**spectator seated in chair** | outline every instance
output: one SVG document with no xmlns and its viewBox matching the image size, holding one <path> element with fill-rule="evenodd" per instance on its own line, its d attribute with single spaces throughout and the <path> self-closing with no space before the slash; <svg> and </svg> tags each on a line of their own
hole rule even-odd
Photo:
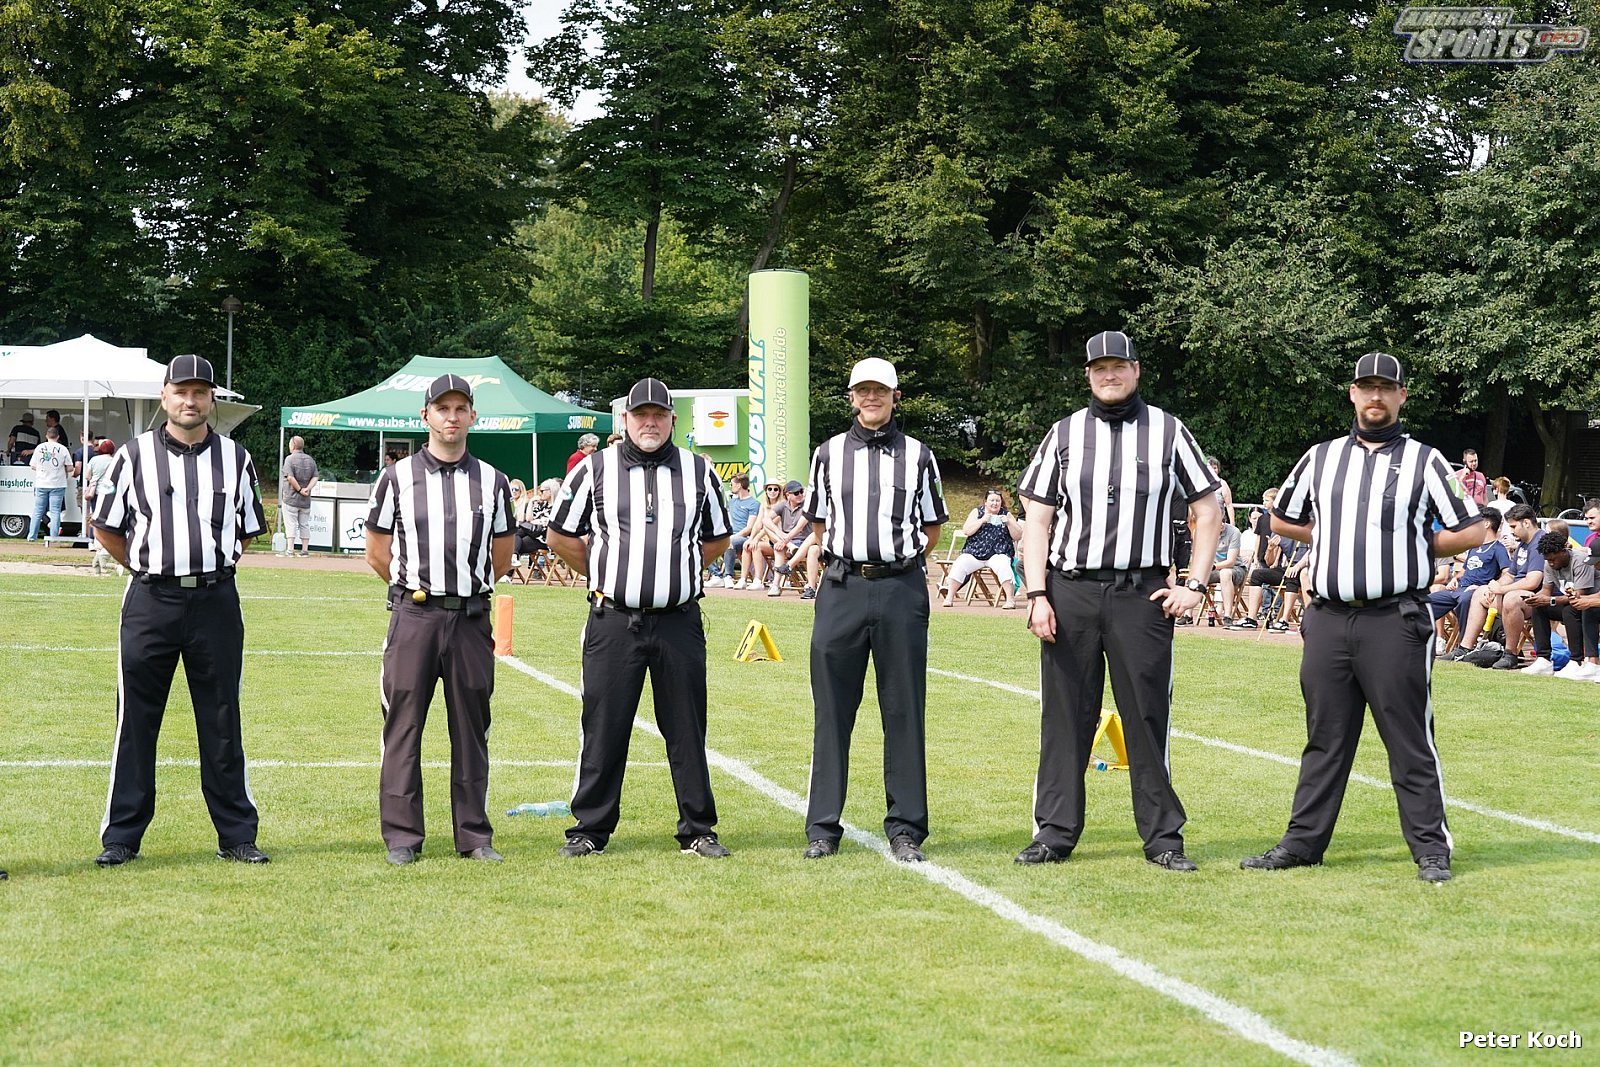
<svg viewBox="0 0 1600 1067">
<path fill-rule="evenodd" d="M 511 483 L 516 528 L 514 536 L 514 555 L 525 561 L 532 561 L 539 552 L 547 550 L 545 539 L 553 508 L 554 493 L 560 488 L 561 479 L 548 479 L 531 492 L 525 490 L 519 480 Z"/>
<path fill-rule="evenodd" d="M 1509 528 L 1517 546 L 1510 553 L 1510 566 L 1497 577 L 1476 588 L 1472 596 L 1465 628 L 1457 648 L 1444 658 L 1455 661 L 1466 660 L 1477 646 L 1491 610 L 1498 610 L 1505 632 L 1505 652 L 1491 665 L 1498 669 L 1513 669 L 1521 664 L 1516 652 L 1521 648 L 1522 633 L 1527 614 L 1524 601 L 1543 587 L 1546 564 L 1535 543 L 1540 531 L 1537 513 L 1529 505 L 1516 505 L 1506 512 L 1503 528 Z"/>
<path fill-rule="evenodd" d="M 1234 628 L 1253 629 L 1260 625 L 1264 590 L 1282 588 L 1282 602 L 1275 606 L 1273 618 L 1264 624 L 1269 631 L 1283 633 L 1290 629 L 1289 623 L 1302 592 L 1302 576 L 1309 563 L 1310 544 L 1270 534 L 1267 538 L 1267 548 L 1259 555 L 1263 564 L 1250 572 L 1245 589 L 1246 614 L 1233 624 Z M 1270 508 L 1274 491 L 1269 491 L 1267 502 Z"/>
<path fill-rule="evenodd" d="M 1502 516 L 1498 510 L 1485 507 L 1481 513 L 1487 525 L 1483 543 L 1463 554 L 1460 573 L 1452 571 L 1442 588 L 1429 593 L 1430 609 L 1437 623 L 1452 612 L 1456 615 L 1461 634 L 1465 635 L 1473 597 L 1478 588 L 1497 578 L 1512 566 L 1510 557 L 1499 538 Z"/>
<path fill-rule="evenodd" d="M 1212 571 L 1209 578 L 1209 584 L 1217 587 L 1215 606 L 1221 625 L 1233 625 L 1231 614 L 1236 592 L 1245 583 L 1246 569 L 1240 561 L 1241 533 L 1224 512 L 1223 520 Z M 1212 600 L 1208 595 L 1194 610 L 1191 622 L 1198 623 L 1203 613 L 1211 608 Z"/>
<path fill-rule="evenodd" d="M 984 568 L 992 572 L 1004 595 L 1003 609 L 1016 608 L 1013 564 L 1017 544 L 1022 536 L 1022 524 L 1008 511 L 1002 491 L 998 488 L 988 490 L 984 504 L 972 511 L 967 517 L 961 531 L 965 539 L 962 550 L 951 568 L 944 591 L 943 605 L 952 608 L 957 594 L 970 577 Z"/>
<path fill-rule="evenodd" d="M 820 550 L 803 511 L 804 485 L 792 479 L 783 487 L 785 500 L 770 509 L 767 530 L 767 537 L 760 546 L 763 556 L 772 560 L 774 574 L 768 586 L 768 596 L 781 596 L 783 581 L 795 563 L 802 563 L 807 567 L 809 597 L 802 593 L 804 599 L 814 599 L 819 570 L 816 563 L 820 558 Z"/>
<path fill-rule="evenodd" d="M 751 550 L 748 545 L 755 532 L 762 509 L 762 502 L 751 493 L 749 475 L 744 472 L 732 476 L 729 481 L 731 493 L 727 503 L 732 531 L 729 546 L 724 553 L 721 576 L 711 578 L 706 584 L 711 587 L 752 588 Z M 735 564 L 742 565 L 742 578 L 735 578 Z"/>
<path fill-rule="evenodd" d="M 1594 657 L 1600 613 L 1582 607 L 1581 600 L 1595 593 L 1595 574 L 1588 551 L 1572 549 L 1566 531 L 1552 530 L 1542 534 L 1536 544 L 1547 565 L 1543 589 L 1528 597 L 1525 602 L 1531 618 L 1535 647 L 1535 659 L 1521 672 L 1536 675 L 1552 675 L 1569 680 L 1590 681 L 1596 677 L 1597 669 L 1585 660 L 1585 656 Z M 1561 621 L 1571 658 L 1560 670 L 1555 669 L 1552 660 L 1551 621 Z"/>
</svg>

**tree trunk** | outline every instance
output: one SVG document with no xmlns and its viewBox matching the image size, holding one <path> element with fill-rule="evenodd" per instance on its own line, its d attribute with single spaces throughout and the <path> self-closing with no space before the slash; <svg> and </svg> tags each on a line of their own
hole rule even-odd
<svg viewBox="0 0 1600 1067">
<path fill-rule="evenodd" d="M 650 303 L 652 299 L 657 252 L 657 245 L 661 216 L 661 206 L 659 201 L 652 204 L 646 227 L 642 260 L 641 300 L 645 303 Z"/>
<path fill-rule="evenodd" d="M 974 308 L 972 314 L 972 327 L 969 344 L 971 380 L 980 385 L 992 380 L 993 348 L 995 326 L 990 308 L 981 301 Z"/>
<path fill-rule="evenodd" d="M 1544 447 L 1543 475 L 1541 487 L 1541 507 L 1554 513 L 1564 506 L 1569 416 L 1565 409 L 1544 410 L 1533 397 L 1524 397 L 1525 401 L 1536 431 Z"/>
<path fill-rule="evenodd" d="M 779 242 L 788 203 L 796 186 L 798 170 L 798 155 L 792 151 L 785 156 L 782 185 L 769 215 L 768 227 L 748 273 L 754 273 L 765 269 Z M 730 343 L 726 361 L 729 366 L 736 366 L 748 357 L 749 291 L 747 283 L 742 295 L 734 333 Z"/>
<path fill-rule="evenodd" d="M 1484 447 L 1480 449 L 1480 469 L 1491 479 L 1503 474 L 1508 432 L 1510 397 L 1503 391 L 1496 391 L 1494 403 L 1489 412 Z"/>
</svg>

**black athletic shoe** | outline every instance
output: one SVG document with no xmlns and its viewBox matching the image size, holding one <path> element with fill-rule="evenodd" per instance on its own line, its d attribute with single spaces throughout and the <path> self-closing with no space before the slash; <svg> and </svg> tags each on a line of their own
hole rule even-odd
<svg viewBox="0 0 1600 1067">
<path fill-rule="evenodd" d="M 1020 864 L 1035 865 L 1067 862 L 1071 853 L 1058 851 L 1042 843 L 1034 841 L 1014 857 L 1014 862 Z"/>
<path fill-rule="evenodd" d="M 1512 670 L 1521 667 L 1521 662 L 1518 657 L 1508 652 L 1504 652 L 1491 664 L 1491 668 L 1497 670 Z"/>
<path fill-rule="evenodd" d="M 398 846 L 387 850 L 386 862 L 391 865 L 399 866 L 408 865 L 416 862 L 419 857 L 418 850 L 407 846 Z"/>
<path fill-rule="evenodd" d="M 926 858 L 918 846 L 908 834 L 901 834 L 895 836 L 890 843 L 890 851 L 892 856 L 896 861 L 904 863 L 917 863 L 924 862 Z"/>
<path fill-rule="evenodd" d="M 122 843 L 113 843 L 106 846 L 94 861 L 98 866 L 107 867 L 125 864 L 140 857 L 138 851 L 130 846 Z"/>
<path fill-rule="evenodd" d="M 603 849 L 599 847 L 593 839 L 581 835 L 570 838 L 566 844 L 559 850 L 559 854 L 564 857 L 575 858 L 603 854 Z"/>
<path fill-rule="evenodd" d="M 1418 862 L 1418 879 L 1427 882 L 1438 883 L 1450 880 L 1452 876 L 1449 855 L 1428 855 L 1422 857 Z"/>
<path fill-rule="evenodd" d="M 1193 872 L 1198 870 L 1197 865 L 1185 855 L 1183 850 L 1167 850 L 1154 857 L 1148 858 L 1147 862 L 1175 872 Z"/>
<path fill-rule="evenodd" d="M 827 839 L 819 839 L 810 842 L 803 855 L 805 859 L 818 859 L 833 856 L 838 852 L 838 842 Z"/>
<path fill-rule="evenodd" d="M 1322 865 L 1320 860 L 1309 860 L 1299 856 L 1276 844 L 1264 853 L 1258 856 L 1248 857 L 1240 862 L 1241 869 L 1276 870 Z"/>
<path fill-rule="evenodd" d="M 681 848 L 680 853 L 715 859 L 727 857 L 731 855 L 730 851 L 718 841 L 715 835 L 707 834 L 693 839 L 688 845 Z"/>
<path fill-rule="evenodd" d="M 1441 659 L 1448 662 L 1461 662 L 1469 659 L 1475 650 L 1475 646 L 1469 646 L 1460 645 L 1445 654 Z"/>
<path fill-rule="evenodd" d="M 254 842 L 244 842 L 223 848 L 219 848 L 216 853 L 217 859 L 254 864 L 264 864 L 271 861 L 265 853 L 258 849 Z"/>
</svg>

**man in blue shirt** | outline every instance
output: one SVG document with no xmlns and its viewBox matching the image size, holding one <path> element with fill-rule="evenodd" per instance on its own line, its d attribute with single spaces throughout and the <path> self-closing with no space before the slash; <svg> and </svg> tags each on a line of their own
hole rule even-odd
<svg viewBox="0 0 1600 1067">
<path fill-rule="evenodd" d="M 1498 577 L 1512 566 L 1506 547 L 1499 541 L 1499 531 L 1502 521 L 1500 513 L 1493 509 L 1483 509 L 1483 517 L 1488 526 L 1484 543 L 1464 553 L 1461 573 L 1451 579 L 1450 587 L 1432 592 L 1429 597 L 1432 614 L 1437 621 L 1453 611 L 1464 634 L 1474 592 L 1479 587 Z"/>
<path fill-rule="evenodd" d="M 1485 583 L 1474 592 L 1461 645 L 1448 658 L 1454 660 L 1466 660 L 1478 644 L 1489 610 L 1499 609 L 1506 636 L 1506 651 L 1490 666 L 1507 671 L 1520 666 L 1520 660 L 1513 650 L 1519 648 L 1523 627 L 1529 613 L 1522 601 L 1543 588 L 1546 563 L 1534 542 L 1541 530 L 1537 514 L 1532 507 L 1520 503 L 1507 511 L 1504 520 L 1516 541 L 1516 548 L 1510 555 L 1510 565 L 1500 576 Z"/>
<path fill-rule="evenodd" d="M 730 479 L 732 494 L 728 501 L 731 527 L 733 531 L 729 545 L 723 556 L 721 581 L 715 576 L 706 584 L 713 587 L 720 586 L 735 588 L 740 587 L 734 576 L 736 563 L 743 553 L 746 542 L 753 535 L 755 521 L 762 503 L 751 494 L 748 473 L 734 474 Z M 743 578 L 751 577 L 750 564 L 746 559 Z"/>
</svg>

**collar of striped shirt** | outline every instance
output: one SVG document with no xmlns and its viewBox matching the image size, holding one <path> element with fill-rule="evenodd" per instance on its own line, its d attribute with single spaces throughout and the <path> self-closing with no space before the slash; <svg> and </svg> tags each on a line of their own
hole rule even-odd
<svg viewBox="0 0 1600 1067">
<path fill-rule="evenodd" d="M 218 435 L 208 427 L 206 435 L 198 442 L 192 445 L 179 441 L 170 435 L 165 424 L 158 428 L 157 437 L 168 451 L 176 455 L 198 455 L 211 447 Z"/>
<path fill-rule="evenodd" d="M 426 471 L 430 473 L 446 471 L 453 471 L 459 468 L 471 458 L 469 453 L 464 452 L 459 460 L 446 462 L 435 456 L 425 445 L 417 454 L 420 458 Z"/>
</svg>

